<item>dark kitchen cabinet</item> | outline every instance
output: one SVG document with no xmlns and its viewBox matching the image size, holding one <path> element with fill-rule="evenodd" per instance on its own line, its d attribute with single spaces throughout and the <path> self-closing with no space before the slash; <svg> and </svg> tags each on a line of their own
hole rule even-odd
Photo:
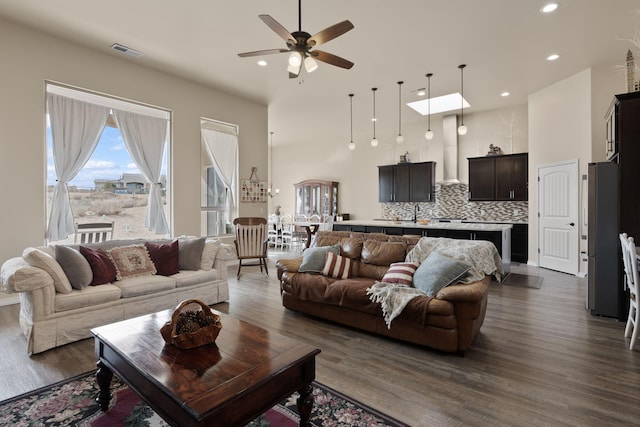
<svg viewBox="0 0 640 427">
<path fill-rule="evenodd" d="M 483 157 L 479 158 L 469 158 L 469 200 L 474 201 L 490 201 L 495 200 L 495 162 L 493 157 Z"/>
<path fill-rule="evenodd" d="M 496 200 L 503 201 L 524 201 L 528 200 L 528 153 L 517 154 L 495 157 Z"/>
<path fill-rule="evenodd" d="M 469 158 L 469 201 L 528 201 L 528 153 L 522 153 L 516 154 L 475 158 Z"/>
<path fill-rule="evenodd" d="M 379 166 L 379 202 L 426 202 L 434 200 L 435 166 L 435 162 L 416 163 Z"/>
</svg>

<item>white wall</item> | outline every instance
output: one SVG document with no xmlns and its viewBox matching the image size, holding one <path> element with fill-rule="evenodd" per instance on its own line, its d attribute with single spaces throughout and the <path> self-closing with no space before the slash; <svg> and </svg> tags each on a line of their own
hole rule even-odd
<svg viewBox="0 0 640 427">
<path fill-rule="evenodd" d="M 0 212 L 0 263 L 11 257 L 20 255 L 25 247 L 43 245 L 45 232 L 45 172 L 46 166 L 45 139 L 45 80 L 55 81 L 165 108 L 173 111 L 172 180 L 173 209 L 172 218 L 174 235 L 200 234 L 200 117 L 207 117 L 238 125 L 240 130 L 240 177 L 248 177 L 252 166 L 257 166 L 266 176 L 267 164 L 267 107 L 155 70 L 136 64 L 136 60 L 105 49 L 105 53 L 82 47 L 5 20 L 0 19 L 0 55 L 2 59 L 0 70 L 0 191 L 3 206 Z M 266 204 L 241 204 L 240 215 L 266 214 Z"/>
<path fill-rule="evenodd" d="M 395 143 L 396 127 L 378 129 L 377 136 L 380 141 L 378 147 L 370 147 L 371 133 L 354 134 L 355 151 L 348 150 L 349 134 L 341 141 L 316 141 L 310 151 L 307 145 L 275 145 L 273 149 L 273 186 L 280 189 L 280 195 L 270 200 L 269 212 L 273 213 L 275 205 L 281 205 L 283 213 L 293 213 L 295 200 L 293 184 L 306 179 L 325 179 L 339 182 L 339 212 L 352 214 L 351 219 L 372 219 L 381 217 L 381 205 L 378 201 L 378 165 L 398 163 L 400 155 L 408 151 L 412 162 L 436 161 L 436 180 L 441 181 L 443 176 L 442 116 L 432 116 L 431 127 L 435 135 L 433 140 L 428 141 L 424 138 L 425 126 L 424 120 L 403 124 L 404 144 Z M 500 146 L 505 154 L 526 152 L 528 146 L 527 105 L 473 114 L 465 112 L 465 123 L 469 130 L 467 135 L 460 137 L 458 156 L 458 176 L 461 182 L 468 183 L 468 157 L 484 156 L 492 143 Z"/>
</svg>

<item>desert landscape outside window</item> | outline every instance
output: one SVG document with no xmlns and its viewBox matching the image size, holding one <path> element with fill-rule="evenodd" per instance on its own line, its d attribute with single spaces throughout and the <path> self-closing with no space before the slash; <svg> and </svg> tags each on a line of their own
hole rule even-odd
<svg viewBox="0 0 640 427">
<path fill-rule="evenodd" d="M 170 115 L 168 111 L 79 90 L 48 84 L 47 122 L 46 133 L 47 172 L 46 176 L 47 200 L 47 237 L 50 242 L 58 244 L 74 242 L 76 236 L 73 230 L 56 234 L 51 232 L 53 200 L 56 192 L 60 171 L 69 165 L 56 164 L 50 112 L 52 93 L 64 101 L 70 99 L 107 108 L 106 122 L 99 132 L 97 142 L 88 159 L 66 185 L 74 225 L 89 223 L 114 223 L 113 238 L 162 238 L 170 235 L 168 214 L 171 210 L 167 208 L 170 198 L 170 184 L 167 179 L 168 174 L 170 133 Z M 157 153 L 138 154 L 137 163 L 132 157 L 123 138 L 123 132 L 118 126 L 119 122 L 130 129 L 137 119 L 151 121 L 156 130 L 150 134 L 136 135 L 136 129 L 129 137 L 129 145 L 145 144 L 144 140 L 154 140 L 153 146 Z M 152 191 L 155 199 L 156 212 L 150 214 L 149 202 Z M 67 137 L 60 138 L 61 133 L 58 125 L 58 138 L 63 140 Z M 89 143 L 83 150 L 91 150 Z M 139 169 L 138 164 L 142 165 L 144 172 Z M 145 148 L 135 149 L 144 152 Z"/>
</svg>

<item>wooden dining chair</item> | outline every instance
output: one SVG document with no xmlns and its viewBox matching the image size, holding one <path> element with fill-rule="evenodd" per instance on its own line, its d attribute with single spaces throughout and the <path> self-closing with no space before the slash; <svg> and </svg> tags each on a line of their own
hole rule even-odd
<svg viewBox="0 0 640 427">
<path fill-rule="evenodd" d="M 629 236 L 625 233 L 619 235 L 621 244 L 624 267 L 625 284 L 628 290 L 630 299 L 629 304 L 629 312 L 624 334 L 625 338 L 630 338 L 629 350 L 633 350 L 638 336 L 638 325 L 640 322 L 640 311 L 638 311 L 638 288 L 640 280 L 638 270 L 638 261 L 635 243 L 633 237 Z"/>
<path fill-rule="evenodd" d="M 79 239 L 81 244 L 93 243 L 97 243 L 109 240 L 113 238 L 114 226 L 114 222 L 103 222 L 99 223 L 86 223 L 82 224 L 76 223 L 76 229 L 74 239 L 74 243 L 78 243 Z"/>
<path fill-rule="evenodd" d="M 260 266 L 261 273 L 263 266 L 266 274 L 268 277 L 267 257 L 268 238 L 267 233 L 267 219 L 259 217 L 238 217 L 233 220 L 236 230 L 236 238 L 234 242 L 236 247 L 237 255 L 239 262 L 237 276 L 239 278 L 242 266 Z M 259 263 L 247 264 L 243 264 L 243 260 L 257 259 Z"/>
</svg>

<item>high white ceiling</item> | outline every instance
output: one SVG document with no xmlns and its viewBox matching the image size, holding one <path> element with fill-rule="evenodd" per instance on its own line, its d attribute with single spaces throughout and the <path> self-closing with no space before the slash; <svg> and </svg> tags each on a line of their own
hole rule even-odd
<svg viewBox="0 0 640 427">
<path fill-rule="evenodd" d="M 376 102 L 379 129 L 398 131 L 398 81 L 403 79 L 403 102 L 419 99 L 409 91 L 426 86 L 426 72 L 432 72 L 432 97 L 460 90 L 459 64 L 466 63 L 464 93 L 471 106 L 465 114 L 525 103 L 529 94 L 590 67 L 606 64 L 623 65 L 627 49 L 631 48 L 640 60 L 640 48 L 629 41 L 640 33 L 640 2 L 636 0 L 558 0 L 559 9 L 548 16 L 539 12 L 545 0 L 346 0 L 302 1 L 302 30 L 312 34 L 347 18 L 356 26 L 353 30 L 323 45 L 321 49 L 353 61 L 356 65 L 349 71 L 321 63 L 318 70 L 299 79 L 289 79 L 286 70 L 287 54 L 267 56 L 268 67 L 256 66 L 256 58 L 239 58 L 236 53 L 271 48 L 285 48 L 285 43 L 258 18 L 259 14 L 269 14 L 291 32 L 298 30 L 298 4 L 296 0 L 111 0 L 107 2 L 80 0 L 0 0 L 0 15 L 114 55 L 120 55 L 109 48 L 115 42 L 143 52 L 143 57 L 128 59 L 264 103 L 269 105 L 269 128 L 275 132 L 274 145 L 318 140 L 349 140 L 349 93 L 354 93 L 354 134 L 367 136 L 371 130 L 372 100 L 371 87 L 377 87 Z M 425 120 L 408 107 L 403 107 L 403 123 Z M 545 59 L 550 53 L 559 53 L 560 59 L 551 63 Z M 499 96 L 504 91 L 511 92 L 509 98 Z"/>
</svg>

